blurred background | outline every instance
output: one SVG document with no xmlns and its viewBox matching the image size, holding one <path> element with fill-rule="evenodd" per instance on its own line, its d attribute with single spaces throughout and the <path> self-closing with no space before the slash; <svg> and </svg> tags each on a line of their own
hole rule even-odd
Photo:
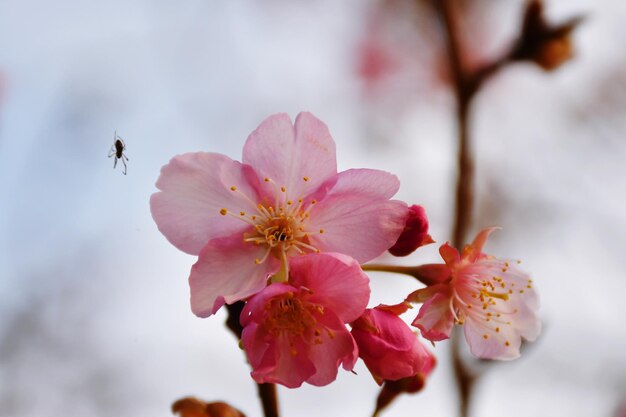
<svg viewBox="0 0 626 417">
<path fill-rule="evenodd" d="M 186 395 L 230 402 L 250 416 L 262 415 L 249 369 L 235 339 L 223 325 L 225 310 L 206 320 L 190 313 L 187 277 L 195 258 L 179 252 L 159 233 L 151 217 L 148 202 L 161 166 L 178 153 L 215 150 L 238 160 L 246 137 L 270 113 L 310 111 L 327 123 L 336 142 L 339 168 L 368 167 L 395 172 L 403 184 L 397 198 L 424 205 L 431 221 L 431 234 L 439 244 L 451 238 L 456 176 L 456 137 L 455 104 L 440 27 L 428 2 L 395 0 L 231 1 L 188 0 L 88 1 L 0 0 L 0 402 L 0 416 L 168 416 L 171 402 Z M 547 20 L 558 22 L 583 13 L 587 20 L 572 34 L 575 56 L 552 73 L 530 63 L 510 65 L 486 83 L 473 104 L 471 127 L 477 168 L 475 214 L 469 234 L 491 225 L 503 226 L 485 249 L 500 257 L 519 258 L 536 283 L 542 302 L 543 335 L 517 361 L 490 365 L 475 389 L 472 416 L 626 416 L 626 256 L 626 24 L 626 4 L 616 0 L 545 0 Z M 500 55 L 517 37 L 525 4 L 522 0 L 464 0 L 459 10 L 460 37 L 467 65 L 479 65 Z M 361 362 L 355 375 L 340 370 L 338 381 L 324 388 L 278 389 L 283 416 L 370 415 L 378 389 Z M 384 415 L 457 416 L 457 401 L 446 342 L 433 348 L 440 361 L 424 392 L 399 398 Z M 418 286 L 404 276 L 372 274 L 373 304 L 396 302 Z M 115 129 L 127 144 L 128 176 L 107 157 Z M 437 261 L 437 245 L 431 245 L 398 262 L 409 264 Z"/>
</svg>

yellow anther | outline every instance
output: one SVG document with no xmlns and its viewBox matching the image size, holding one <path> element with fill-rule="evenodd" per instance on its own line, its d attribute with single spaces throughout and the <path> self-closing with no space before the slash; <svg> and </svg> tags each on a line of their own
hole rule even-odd
<svg viewBox="0 0 626 417">
<path fill-rule="evenodd" d="M 237 189 L 237 187 L 235 186 L 231 186 L 230 189 L 232 191 L 236 191 Z"/>
<path fill-rule="evenodd" d="M 496 327 L 495 330 L 496 332 L 500 332 L 500 328 L 498 327 Z"/>
<path fill-rule="evenodd" d="M 316 204 L 317 202 L 314 198 L 311 202 L 312 205 Z"/>
<path fill-rule="evenodd" d="M 270 179 L 266 177 L 264 178 L 264 182 L 270 182 Z"/>
<path fill-rule="evenodd" d="M 303 179 L 305 182 L 309 181 L 309 177 L 308 176 L 304 176 Z"/>
<path fill-rule="evenodd" d="M 508 294 L 492 292 L 483 290 L 483 294 L 489 297 L 501 299 L 505 301 L 507 301 L 509 298 Z"/>
<path fill-rule="evenodd" d="M 294 203 L 290 200 L 288 200 L 287 203 L 287 205 L 291 205 Z"/>
<path fill-rule="evenodd" d="M 510 346 L 510 342 L 508 341 L 506 341 L 505 344 L 506 346 Z"/>
<path fill-rule="evenodd" d="M 281 186 L 281 192 L 286 192 L 286 187 L 285 186 Z"/>
<path fill-rule="evenodd" d="M 489 335 L 488 337 L 488 334 L 484 334 L 483 337 L 484 339 L 488 339 Z"/>
<path fill-rule="evenodd" d="M 226 208 L 221 208 L 223 209 L 219 209 L 221 210 L 219 211 L 221 215 L 225 216 L 228 212 Z"/>
<path fill-rule="evenodd" d="M 247 214 L 245 212 L 241 211 L 240 214 L 241 216 L 245 216 Z"/>
<path fill-rule="evenodd" d="M 325 232 L 324 229 L 320 229 L 319 232 L 321 234 L 323 234 Z"/>
</svg>

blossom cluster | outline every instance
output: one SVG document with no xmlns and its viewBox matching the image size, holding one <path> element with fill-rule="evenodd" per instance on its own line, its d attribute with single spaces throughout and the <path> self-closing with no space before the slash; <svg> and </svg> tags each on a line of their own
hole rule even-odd
<svg viewBox="0 0 626 417">
<path fill-rule="evenodd" d="M 491 229 L 484 230 L 460 253 L 446 242 L 439 251 L 445 263 L 416 266 L 412 272 L 425 286 L 400 299 L 398 304 L 371 307 L 369 279 L 361 265 L 388 251 L 402 257 L 433 241 L 428 233 L 428 222 L 423 208 L 392 199 L 400 185 L 396 176 L 376 169 L 351 169 L 337 173 L 335 145 L 326 125 L 310 113 L 299 113 L 294 124 L 285 113 L 269 117 L 246 139 L 241 163 L 219 153 L 194 152 L 176 156 L 162 169 L 150 202 L 152 215 L 161 233 L 180 250 L 198 257 L 189 277 L 192 310 L 198 317 L 210 317 L 226 304 L 245 302 L 239 321 L 242 327 L 241 342 L 252 369 L 251 378 L 260 383 L 278 383 L 293 389 L 305 383 L 323 387 L 336 379 L 339 367 L 351 371 L 360 357 L 378 383 L 416 377 L 423 382 L 435 366 L 435 356 L 416 333 L 433 342 L 447 339 L 454 324 L 463 325 L 472 352 L 481 358 L 508 359 L 518 357 L 521 339 L 534 340 L 541 329 L 537 316 L 538 301 L 531 280 L 513 262 L 500 260 L 481 252 Z M 415 303 L 423 303 L 412 323 L 413 329 L 400 317 Z"/>
</svg>

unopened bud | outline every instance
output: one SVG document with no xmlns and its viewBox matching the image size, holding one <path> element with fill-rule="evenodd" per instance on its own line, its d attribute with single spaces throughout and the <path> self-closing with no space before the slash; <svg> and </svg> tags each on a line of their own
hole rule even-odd
<svg viewBox="0 0 626 417">
<path fill-rule="evenodd" d="M 420 247 L 434 242 L 428 233 L 429 223 L 424 208 L 418 205 L 411 205 L 409 209 L 404 229 L 396 242 L 388 251 L 395 256 L 406 256 L 410 254 Z"/>
<path fill-rule="evenodd" d="M 582 17 L 575 17 L 564 23 L 558 25 L 554 25 L 547 22 L 544 15 L 543 5 L 540 0 L 534 0 L 529 3 L 526 9 L 520 38 L 511 56 L 513 60 L 528 60 L 534 62 L 546 71 L 554 70 L 573 56 L 573 44 L 571 38 L 571 34 L 577 25 L 582 21 Z"/>
<path fill-rule="evenodd" d="M 178 413 L 180 417 L 245 417 L 244 414 L 235 408 L 224 402 L 216 402 L 208 403 L 193 397 L 188 397 L 176 401 L 172 406 L 172 411 L 175 415 Z"/>
</svg>

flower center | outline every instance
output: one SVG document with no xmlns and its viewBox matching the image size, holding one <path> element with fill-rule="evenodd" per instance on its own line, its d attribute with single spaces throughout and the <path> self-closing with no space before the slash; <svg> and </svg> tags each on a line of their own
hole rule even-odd
<svg viewBox="0 0 626 417">
<path fill-rule="evenodd" d="M 290 348 L 290 352 L 293 356 L 297 355 L 296 342 L 299 340 L 308 345 L 315 345 L 323 343 L 323 333 L 331 339 L 335 336 L 333 331 L 320 324 L 315 316 L 324 315 L 324 310 L 323 306 L 309 302 L 298 297 L 291 291 L 281 296 L 271 299 L 266 303 L 263 324 L 268 333 L 275 337 L 283 336 L 287 338 Z"/>
<path fill-rule="evenodd" d="M 284 297 L 278 297 L 271 300 L 267 303 L 265 307 L 267 311 L 265 319 L 265 325 L 267 329 L 273 336 L 277 336 L 283 333 L 286 333 L 292 336 L 302 336 L 305 332 L 316 324 L 316 320 L 300 299 L 294 297 L 294 293 L 290 292 Z"/>
<path fill-rule="evenodd" d="M 463 274 L 467 274 L 467 280 L 454 288 L 454 295 L 451 301 L 451 308 L 457 324 L 464 324 L 465 320 L 470 317 L 480 324 L 484 332 L 482 337 L 486 340 L 506 330 L 512 325 L 512 321 L 518 312 L 518 308 L 514 308 L 508 302 L 511 297 L 515 298 L 524 293 L 524 289 L 516 290 L 514 280 L 507 277 L 510 266 L 508 261 L 496 263 L 497 268 L 493 265 L 486 267 L 484 271 L 464 271 Z M 527 288 L 532 288 L 532 280 L 527 279 Z M 505 340 L 505 345 L 509 348 L 510 342 Z M 498 275 L 493 273 L 498 270 Z"/>
<path fill-rule="evenodd" d="M 267 250 L 261 258 L 254 259 L 257 264 L 262 264 L 271 253 L 286 264 L 288 255 L 297 254 L 304 254 L 308 252 L 320 252 L 317 248 L 310 244 L 309 236 L 313 234 L 324 234 L 323 228 L 317 231 L 307 230 L 306 224 L 310 216 L 309 212 L 315 205 L 317 201 L 313 199 L 306 203 L 302 197 L 295 200 L 290 199 L 286 187 L 278 187 L 275 182 L 269 178 L 265 178 L 264 182 L 274 185 L 275 193 L 273 204 L 265 202 L 259 203 L 254 202 L 234 186 L 230 187 L 230 191 L 239 193 L 255 206 L 255 211 L 252 215 L 240 210 L 238 215 L 223 207 L 219 212 L 224 216 L 228 214 L 241 220 L 253 226 L 252 231 L 245 232 L 243 237 L 245 242 L 266 246 Z M 309 177 L 303 177 L 303 181 L 309 181 Z"/>
</svg>

